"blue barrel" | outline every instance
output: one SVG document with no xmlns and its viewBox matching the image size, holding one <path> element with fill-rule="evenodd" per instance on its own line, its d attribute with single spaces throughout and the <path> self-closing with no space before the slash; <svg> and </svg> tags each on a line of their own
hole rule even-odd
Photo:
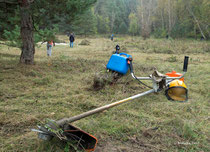
<svg viewBox="0 0 210 152">
<path fill-rule="evenodd" d="M 110 59 L 107 65 L 107 69 L 114 71 L 115 71 L 122 74 L 126 74 L 129 68 L 129 66 L 127 62 L 127 59 L 132 56 L 125 53 L 121 53 L 119 54 L 113 54 Z"/>
</svg>

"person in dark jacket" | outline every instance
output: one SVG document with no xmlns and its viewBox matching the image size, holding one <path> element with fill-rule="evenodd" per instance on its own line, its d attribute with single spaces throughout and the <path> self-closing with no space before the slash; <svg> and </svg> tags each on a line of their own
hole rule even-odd
<svg viewBox="0 0 210 152">
<path fill-rule="evenodd" d="M 112 42 L 114 38 L 114 34 L 112 34 L 111 36 L 111 40 Z"/>
<path fill-rule="evenodd" d="M 75 39 L 73 33 L 71 33 L 70 37 L 69 35 L 70 47 L 74 48 L 73 47 L 73 43 Z"/>
</svg>

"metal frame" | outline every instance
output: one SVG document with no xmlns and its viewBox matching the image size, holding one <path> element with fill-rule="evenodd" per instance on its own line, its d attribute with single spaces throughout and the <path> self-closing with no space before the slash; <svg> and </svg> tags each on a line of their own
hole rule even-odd
<svg viewBox="0 0 210 152">
<path fill-rule="evenodd" d="M 136 79 L 143 80 L 154 80 L 150 77 L 137 77 L 135 78 L 134 73 L 131 73 L 132 77 L 135 79 L 138 78 Z M 170 77 L 166 76 L 166 80 L 180 79 L 183 78 L 186 73 L 187 72 L 183 72 L 182 76 L 178 77 Z"/>
<path fill-rule="evenodd" d="M 131 75 L 134 79 L 143 80 L 152 80 L 153 82 L 153 88 L 154 92 L 158 92 L 159 90 L 159 85 L 153 78 L 149 77 L 135 77 L 134 73 L 132 72 L 131 71 Z M 179 79 L 183 78 L 186 73 L 187 72 L 183 72 L 182 76 L 178 77 L 171 77 L 167 76 L 165 77 L 166 83 L 167 86 L 171 81 L 172 80 Z"/>
</svg>

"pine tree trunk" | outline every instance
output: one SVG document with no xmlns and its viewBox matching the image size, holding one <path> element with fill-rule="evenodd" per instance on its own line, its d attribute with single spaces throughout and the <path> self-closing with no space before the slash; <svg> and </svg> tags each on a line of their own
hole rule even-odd
<svg viewBox="0 0 210 152">
<path fill-rule="evenodd" d="M 30 3 L 26 0 L 22 0 L 22 2 L 20 6 L 21 24 L 21 30 L 22 46 L 22 50 L 20 59 L 20 63 L 29 64 L 33 64 L 34 62 L 34 58 L 35 50 L 33 34 L 33 25 L 32 18 L 30 12 Z"/>
</svg>

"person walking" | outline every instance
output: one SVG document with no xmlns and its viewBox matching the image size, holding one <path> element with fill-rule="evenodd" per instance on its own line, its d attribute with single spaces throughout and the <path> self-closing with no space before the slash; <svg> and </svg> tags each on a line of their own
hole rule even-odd
<svg viewBox="0 0 210 152">
<path fill-rule="evenodd" d="M 114 38 L 114 34 L 112 34 L 111 36 L 111 40 L 112 42 Z"/>
<path fill-rule="evenodd" d="M 75 39 L 73 33 L 71 33 L 70 37 L 69 35 L 70 47 L 74 48 L 73 47 L 73 43 Z"/>
<path fill-rule="evenodd" d="M 47 41 L 47 56 L 51 56 L 52 52 L 52 47 L 56 45 L 55 44 L 53 40 L 49 40 L 51 41 Z"/>
</svg>

